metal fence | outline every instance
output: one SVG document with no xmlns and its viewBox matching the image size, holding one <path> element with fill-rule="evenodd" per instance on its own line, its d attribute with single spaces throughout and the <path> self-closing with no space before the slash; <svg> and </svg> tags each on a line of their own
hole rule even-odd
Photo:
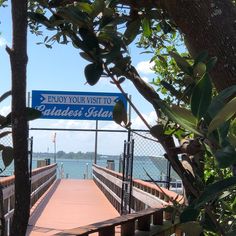
<svg viewBox="0 0 236 236">
<path fill-rule="evenodd" d="M 0 153 L 0 176 L 8 176 L 13 174 L 14 170 L 13 161 L 12 164 L 10 166 L 6 167 L 5 171 L 4 169 L 5 167 L 3 162 L 1 152 Z M 1 145 L 8 146 L 12 147 L 13 143 L 12 145 L 12 136 L 13 135 L 9 134 L 1 138 L 0 139 L 0 143 Z M 11 129 L 10 128 L 6 128 L 1 130 L 1 133 L 9 131 L 11 131 Z"/>
<path fill-rule="evenodd" d="M 150 132 L 146 131 L 140 131 L 134 132 L 132 134 L 134 141 L 134 164 L 133 177 L 141 179 L 148 181 L 152 181 L 154 180 L 160 183 L 164 183 L 170 181 L 175 181 L 180 179 L 174 170 L 169 166 L 169 162 L 164 157 L 165 152 L 160 143 L 151 136 Z"/>
<path fill-rule="evenodd" d="M 2 159 L 2 153 L 0 150 L 0 177 L 2 177 L 9 176 L 14 174 L 14 160 L 8 167 L 7 165 L 6 169 Z M 1 138 L 0 139 L 0 143 L 1 145 L 13 147 L 12 136 L 12 134 L 10 133 L 9 134 Z M 30 158 L 32 154 L 32 147 L 31 143 L 33 139 L 31 138 L 28 139 L 29 143 L 28 145 L 29 155 L 29 172 L 31 169 L 31 162 Z M 11 132 L 11 128 L 5 128 L 1 130 L 1 133 L 5 132 Z"/>
</svg>

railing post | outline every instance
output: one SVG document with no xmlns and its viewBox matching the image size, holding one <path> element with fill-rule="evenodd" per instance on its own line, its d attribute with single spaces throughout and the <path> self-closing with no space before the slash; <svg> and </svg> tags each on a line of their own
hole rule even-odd
<svg viewBox="0 0 236 236">
<path fill-rule="evenodd" d="M 135 221 L 133 220 L 131 221 L 129 221 L 122 225 L 121 226 L 121 236 L 134 236 L 135 234 Z"/>
<path fill-rule="evenodd" d="M 153 214 L 153 224 L 156 225 L 163 225 L 163 210 L 159 210 L 154 213 Z"/>
<path fill-rule="evenodd" d="M 5 229 L 5 225 L 4 210 L 4 206 L 3 193 L 2 189 L 3 189 L 2 185 L 0 185 L 0 220 L 1 224 L 0 231 L 0 235 L 4 235 Z"/>
<path fill-rule="evenodd" d="M 11 209 L 11 198 L 9 195 L 9 198 L 7 200 L 7 213 L 9 213 Z M 11 235 L 10 234 L 10 219 L 11 218 L 7 219 L 7 236 Z"/>
<path fill-rule="evenodd" d="M 176 227 L 175 231 L 175 235 L 178 236 L 182 236 L 183 234 L 182 230 L 178 227 Z"/>
<path fill-rule="evenodd" d="M 109 226 L 111 227 L 107 227 L 105 228 L 100 230 L 99 232 L 99 236 L 109 236 L 107 235 L 111 236 L 115 236 L 115 226 Z"/>
<path fill-rule="evenodd" d="M 150 231 L 151 215 L 145 215 L 147 216 L 143 216 L 138 219 L 138 230 L 143 231 Z"/>
</svg>

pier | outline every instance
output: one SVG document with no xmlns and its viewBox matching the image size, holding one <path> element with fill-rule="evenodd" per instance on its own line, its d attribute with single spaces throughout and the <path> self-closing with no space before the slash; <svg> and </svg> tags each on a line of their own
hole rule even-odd
<svg viewBox="0 0 236 236">
<path fill-rule="evenodd" d="M 54 164 L 33 170 L 31 181 L 32 190 L 31 193 L 31 215 L 26 236 L 66 235 L 89 236 L 87 235 L 112 236 L 119 235 L 123 236 L 134 235 L 140 235 L 140 232 L 149 233 L 148 235 L 170 235 L 174 233 L 181 236 L 177 221 L 171 223 L 171 214 L 165 211 L 165 207 L 169 205 L 173 199 L 181 204 L 183 197 L 175 193 L 164 188 L 161 188 L 152 183 L 148 183 L 144 181 L 136 179 L 132 181 L 131 211 L 124 215 L 120 215 L 120 211 L 122 202 L 122 174 L 93 164 L 93 180 L 85 180 L 57 179 L 57 166 Z M 2 208 L 5 230 L 5 235 L 9 235 L 11 221 L 14 210 L 14 176 L 0 179 L 0 184 L 2 187 Z"/>
</svg>

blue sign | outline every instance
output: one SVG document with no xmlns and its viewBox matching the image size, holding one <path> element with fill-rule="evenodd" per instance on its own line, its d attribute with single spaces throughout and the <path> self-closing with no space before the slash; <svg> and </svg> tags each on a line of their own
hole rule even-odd
<svg viewBox="0 0 236 236">
<path fill-rule="evenodd" d="M 32 107 L 42 112 L 41 118 L 46 119 L 64 119 L 97 120 L 112 120 L 112 115 L 114 106 L 118 100 L 122 100 L 126 108 L 127 106 L 127 101 L 124 95 L 117 93 L 105 93 L 83 92 L 45 91 L 41 91 L 33 90 L 32 93 Z"/>
</svg>

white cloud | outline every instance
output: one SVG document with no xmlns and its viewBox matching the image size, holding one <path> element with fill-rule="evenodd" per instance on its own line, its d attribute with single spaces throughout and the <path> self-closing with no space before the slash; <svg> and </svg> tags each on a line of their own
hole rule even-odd
<svg viewBox="0 0 236 236">
<path fill-rule="evenodd" d="M 10 105 L 8 106 L 4 106 L 1 108 L 0 109 L 0 114 L 4 116 L 8 115 L 10 113 L 11 109 Z"/>
<path fill-rule="evenodd" d="M 142 115 L 146 121 L 147 121 L 150 126 L 151 124 L 151 126 L 156 124 L 157 118 L 155 111 L 153 111 L 147 114 L 142 114 Z M 147 128 L 144 123 L 138 115 L 137 117 L 132 120 L 132 128 L 137 129 L 147 129 Z"/>
<path fill-rule="evenodd" d="M 2 47 L 6 45 L 7 43 L 6 39 L 0 36 L 0 47 Z"/>
<path fill-rule="evenodd" d="M 149 78 L 144 76 L 142 76 L 142 78 L 147 84 L 149 82 Z"/>
<path fill-rule="evenodd" d="M 142 61 L 138 63 L 136 67 L 136 68 L 139 73 L 146 74 L 152 74 L 154 73 L 152 69 L 154 66 L 154 62 L 151 62 L 151 63 L 148 61 Z"/>
</svg>

